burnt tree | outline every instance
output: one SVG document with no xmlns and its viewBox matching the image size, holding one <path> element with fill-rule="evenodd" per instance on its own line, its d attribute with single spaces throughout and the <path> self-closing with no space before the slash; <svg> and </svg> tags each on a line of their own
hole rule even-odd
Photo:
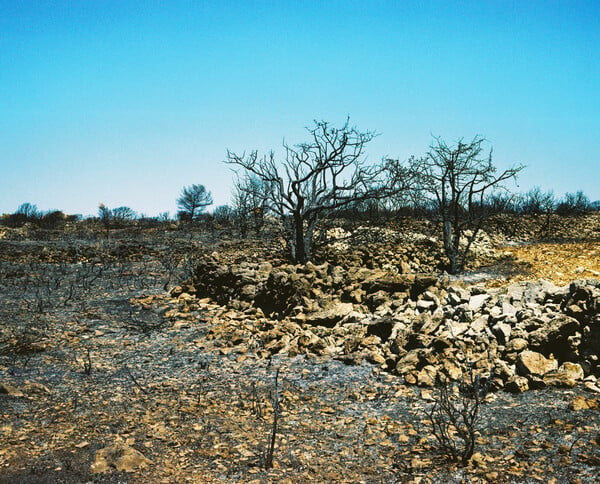
<svg viewBox="0 0 600 484">
<path fill-rule="evenodd" d="M 333 212 L 356 202 L 380 198 L 386 195 L 385 165 L 366 165 L 364 158 L 364 148 L 376 135 L 372 132 L 361 132 L 347 122 L 339 129 L 323 121 L 315 121 L 314 128 L 308 128 L 310 141 L 292 147 L 284 143 L 284 158 L 279 162 L 272 151 L 261 158 L 256 150 L 242 156 L 228 150 L 226 162 L 243 168 L 247 174 L 252 174 L 260 180 L 266 188 L 265 195 L 269 209 L 283 221 L 290 257 L 296 263 L 304 264 L 311 259 L 313 235 L 319 221 Z"/>
<path fill-rule="evenodd" d="M 445 254 L 448 259 L 448 270 L 452 275 L 463 270 L 471 247 L 490 212 L 485 209 L 486 194 L 493 190 L 505 189 L 503 182 L 514 178 L 525 167 L 521 164 L 499 172 L 492 162 L 492 150 L 484 154 L 484 144 L 486 140 L 480 136 L 476 136 L 469 142 L 465 142 L 461 139 L 454 146 L 450 146 L 439 137 L 435 137 L 427 156 L 413 160 L 413 168 L 420 181 L 419 186 L 420 192 L 433 207 L 442 224 L 443 241 Z"/>
</svg>

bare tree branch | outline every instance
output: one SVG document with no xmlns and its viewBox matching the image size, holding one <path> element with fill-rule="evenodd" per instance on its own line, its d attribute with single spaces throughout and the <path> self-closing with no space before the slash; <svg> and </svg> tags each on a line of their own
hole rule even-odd
<svg viewBox="0 0 600 484">
<path fill-rule="evenodd" d="M 454 274 L 464 269 L 471 246 L 479 232 L 487 214 L 484 209 L 486 193 L 492 189 L 504 189 L 503 182 L 515 178 L 524 166 L 518 165 L 498 173 L 492 162 L 492 151 L 483 157 L 485 138 L 476 135 L 470 142 L 464 142 L 462 138 L 453 146 L 449 146 L 440 137 L 435 137 L 427 156 L 418 160 L 413 160 L 412 168 L 418 175 L 421 194 L 435 205 L 443 226 L 443 239 L 446 256 L 449 260 L 449 271 Z"/>
<path fill-rule="evenodd" d="M 308 129 L 310 141 L 293 146 L 284 143 L 284 158 L 277 163 L 273 151 L 260 158 L 256 151 L 241 155 L 228 151 L 226 163 L 238 166 L 259 178 L 269 189 L 265 196 L 271 210 L 281 218 L 288 230 L 287 239 L 292 260 L 298 263 L 306 263 L 311 257 L 313 233 L 319 221 L 324 217 L 339 209 L 360 201 L 382 198 L 390 193 L 385 164 L 367 166 L 364 159 L 364 147 L 377 135 L 373 131 L 360 132 L 347 121 L 341 128 L 333 127 L 325 121 L 315 121 L 315 127 Z"/>
</svg>

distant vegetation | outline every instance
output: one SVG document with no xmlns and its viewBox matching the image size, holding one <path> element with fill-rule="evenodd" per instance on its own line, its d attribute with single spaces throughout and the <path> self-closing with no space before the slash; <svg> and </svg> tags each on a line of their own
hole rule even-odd
<svg viewBox="0 0 600 484">
<path fill-rule="evenodd" d="M 497 214 L 538 215 L 546 219 L 545 230 L 551 232 L 551 215 L 572 216 L 600 210 L 600 201 L 591 202 L 581 190 L 557 198 L 552 192 L 535 187 L 524 193 L 514 193 L 504 184 L 517 176 L 524 166 L 519 164 L 498 173 L 484 138 L 477 136 L 467 143 L 461 139 L 451 145 L 435 137 L 427 154 L 406 160 L 384 159 L 380 163 L 366 164 L 365 147 L 376 135 L 373 131 L 361 132 L 347 121 L 340 128 L 320 120 L 308 129 L 308 141 L 294 145 L 283 144 L 284 154 L 280 160 L 273 151 L 262 156 L 256 150 L 242 155 L 227 151 L 227 162 L 236 168 L 230 205 L 217 206 L 211 213 L 204 210 L 214 203 L 211 194 L 203 184 L 185 186 L 176 201 L 179 210 L 174 218 L 166 212 L 154 217 L 143 216 L 126 206 L 112 208 L 100 203 L 97 216 L 83 219 L 80 215 L 68 215 L 59 210 L 40 211 L 35 204 L 24 203 L 13 213 L 0 216 L 0 224 L 15 229 L 28 225 L 41 229 L 59 230 L 76 225 L 97 225 L 108 239 L 114 230 L 130 227 L 159 227 L 165 224 L 171 229 L 194 231 L 226 230 L 244 239 L 252 233 L 258 237 L 267 221 L 278 222 L 291 261 L 302 264 L 312 259 L 314 238 L 335 219 L 392 223 L 405 217 L 426 218 L 439 224 L 450 273 L 463 270 L 471 244 L 487 219 Z"/>
</svg>

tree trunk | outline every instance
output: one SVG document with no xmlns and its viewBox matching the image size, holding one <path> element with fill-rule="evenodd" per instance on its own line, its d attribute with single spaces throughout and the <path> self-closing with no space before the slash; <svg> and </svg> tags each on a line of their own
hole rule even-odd
<svg viewBox="0 0 600 484">
<path fill-rule="evenodd" d="M 450 274 L 456 274 L 459 268 L 458 265 L 458 252 L 457 247 L 455 247 L 457 240 L 458 236 L 453 229 L 451 221 L 444 221 L 443 240 L 444 245 L 445 253 L 449 261 L 448 270 Z"/>
<path fill-rule="evenodd" d="M 293 236 L 294 240 L 292 257 L 295 263 L 301 264 L 305 264 L 308 260 L 308 256 L 305 243 L 304 230 L 304 225 L 303 220 L 300 214 L 295 213 L 293 216 Z"/>
</svg>

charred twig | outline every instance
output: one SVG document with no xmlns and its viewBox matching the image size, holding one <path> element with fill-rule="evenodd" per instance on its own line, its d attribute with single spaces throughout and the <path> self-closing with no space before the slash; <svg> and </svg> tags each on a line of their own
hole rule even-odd
<svg viewBox="0 0 600 484">
<path fill-rule="evenodd" d="M 89 348 L 87 348 L 86 356 L 83 363 L 84 373 L 89 376 L 91 374 L 93 367 L 91 357 L 91 352 Z"/>
<path fill-rule="evenodd" d="M 473 454 L 476 440 L 480 406 L 489 391 L 493 377 L 493 371 L 487 379 L 482 380 L 479 375 L 470 374 L 470 381 L 464 380 L 457 384 L 450 385 L 447 381 L 442 382 L 433 406 L 427 415 L 431 422 L 433 433 L 439 444 L 441 451 L 454 461 L 466 465 Z"/>
<path fill-rule="evenodd" d="M 135 386 L 140 389 L 141 392 L 145 394 L 149 394 L 149 393 L 137 380 L 127 365 L 124 365 L 124 368 L 128 374 Z"/>
<path fill-rule="evenodd" d="M 274 388 L 274 392 L 272 404 L 273 406 L 273 421 L 270 438 L 265 458 L 265 469 L 270 469 L 273 465 L 273 457 L 280 413 L 279 386 L 278 378 L 280 369 L 278 367 L 275 375 Z"/>
</svg>

